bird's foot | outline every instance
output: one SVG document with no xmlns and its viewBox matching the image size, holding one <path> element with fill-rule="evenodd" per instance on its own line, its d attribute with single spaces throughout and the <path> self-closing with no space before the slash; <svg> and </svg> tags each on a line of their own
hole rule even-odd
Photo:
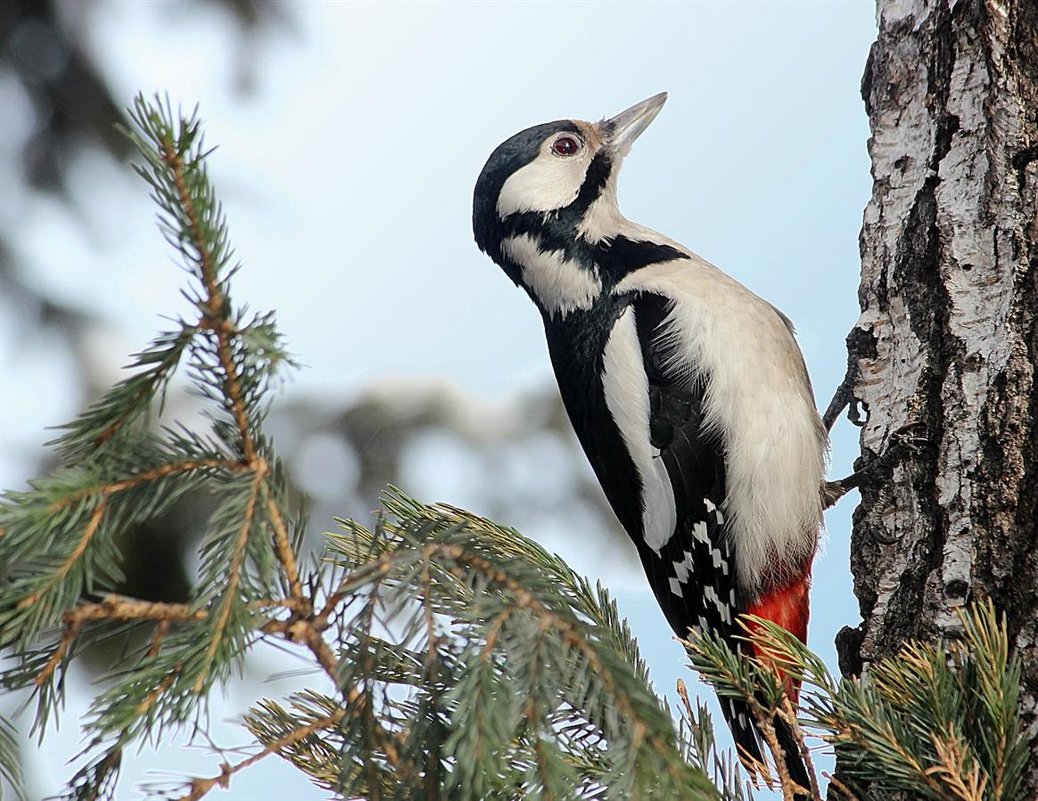
<svg viewBox="0 0 1038 801">
<path fill-rule="evenodd" d="M 910 449 L 915 447 L 920 443 L 926 442 L 926 438 L 920 434 L 921 423 L 908 423 L 900 428 L 891 435 L 885 448 L 881 453 L 870 459 L 862 466 L 846 477 L 835 481 L 825 481 L 823 487 L 823 501 L 825 510 L 830 508 L 851 490 L 859 487 L 863 481 L 879 474 L 889 477 L 896 461 Z"/>
<path fill-rule="evenodd" d="M 847 409 L 847 418 L 855 425 L 859 427 L 863 426 L 867 419 L 869 411 L 868 406 L 865 402 L 856 398 L 854 394 L 854 386 L 857 374 L 857 361 L 850 356 L 845 376 L 835 391 L 823 415 L 823 422 L 827 431 L 831 431 L 833 426 L 843 410 Z"/>
<path fill-rule="evenodd" d="M 853 394 L 853 377 L 849 371 L 844 380 L 837 388 L 823 415 L 823 422 L 827 431 L 831 431 L 833 426 L 843 410 L 847 408 L 847 418 L 855 425 L 859 427 L 863 426 L 868 416 L 868 406 L 863 401 L 859 401 Z"/>
</svg>

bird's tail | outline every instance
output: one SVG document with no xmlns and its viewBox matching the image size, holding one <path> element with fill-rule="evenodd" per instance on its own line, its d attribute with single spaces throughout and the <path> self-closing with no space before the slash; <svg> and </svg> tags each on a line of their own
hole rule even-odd
<svg viewBox="0 0 1038 801">
<path fill-rule="evenodd" d="M 800 575 L 770 589 L 753 602 L 747 605 L 746 613 L 773 622 L 806 643 L 809 608 L 810 567 L 809 563 Z M 773 720 L 778 742 L 783 754 L 785 766 L 792 781 L 806 789 L 810 788 L 810 780 L 797 738 L 791 726 L 777 716 Z M 751 732 L 738 732 L 733 724 L 733 735 L 738 746 L 753 758 L 760 759 L 760 735 L 755 729 Z M 794 705 L 796 705 L 800 688 L 798 682 L 791 677 L 785 676 L 786 691 Z M 810 798 L 810 795 L 798 795 L 797 798 Z M 753 749 L 748 742 L 752 737 Z M 740 721 L 736 715 L 736 725 Z"/>
<path fill-rule="evenodd" d="M 762 738 L 746 703 L 737 699 L 721 699 L 722 712 L 732 732 L 734 742 L 741 761 L 751 773 L 757 772 L 754 763 L 764 763 Z M 779 745 L 783 753 L 783 762 L 791 780 L 802 788 L 809 789 L 811 785 L 806 765 L 801 755 L 799 743 L 790 726 L 777 715 L 773 720 L 773 724 Z M 798 793 L 794 796 L 798 801 L 811 798 L 810 794 Z"/>
</svg>

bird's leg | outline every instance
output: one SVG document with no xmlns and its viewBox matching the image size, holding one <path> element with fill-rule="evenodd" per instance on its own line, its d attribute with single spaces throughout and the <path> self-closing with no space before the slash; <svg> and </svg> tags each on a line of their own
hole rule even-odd
<svg viewBox="0 0 1038 801">
<path fill-rule="evenodd" d="M 908 423 L 900 428 L 891 435 L 887 445 L 881 453 L 870 459 L 861 467 L 842 479 L 824 482 L 822 493 L 825 510 L 831 507 L 852 489 L 858 488 L 865 479 L 880 471 L 891 472 L 896 457 L 904 454 L 904 449 L 912 446 L 918 442 L 926 442 L 925 437 L 914 435 L 913 431 L 919 428 L 919 423 Z"/>
<path fill-rule="evenodd" d="M 852 473 L 842 479 L 824 482 L 822 495 L 825 510 L 831 508 L 846 494 L 859 486 L 865 474 L 873 468 L 877 460 L 873 460 L 863 468 Z"/>
</svg>

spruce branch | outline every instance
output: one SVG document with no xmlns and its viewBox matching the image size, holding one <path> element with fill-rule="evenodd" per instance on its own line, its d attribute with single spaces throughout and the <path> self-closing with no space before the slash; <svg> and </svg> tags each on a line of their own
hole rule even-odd
<svg viewBox="0 0 1038 801">
<path fill-rule="evenodd" d="M 697 699 L 696 707 L 693 708 L 685 682 L 679 678 L 675 688 L 681 702 L 682 715 L 681 720 L 688 761 L 713 779 L 723 801 L 745 801 L 752 798 L 752 794 L 743 787 L 737 762 L 731 754 L 723 754 L 718 751 L 713 729 L 712 719 L 704 703 Z"/>
<path fill-rule="evenodd" d="M 753 706 L 753 695 L 765 713 L 809 726 L 845 757 L 845 775 L 830 778 L 830 786 L 847 799 L 855 799 L 870 787 L 907 792 L 922 798 L 1001 801 L 1017 798 L 1027 758 L 1027 742 L 1018 705 L 1020 660 L 1010 652 L 1005 622 L 988 600 L 960 612 L 964 633 L 963 640 L 946 644 L 906 643 L 898 657 L 875 663 L 862 679 L 837 681 L 803 643 L 774 623 L 750 616 L 744 626 L 757 656 L 741 665 L 724 643 L 702 637 L 692 640 L 693 664 L 720 693 L 737 694 Z M 801 684 L 799 711 L 783 694 L 774 708 L 759 702 L 770 697 L 772 684 L 760 670 L 776 670 Z M 809 753 L 798 724 L 794 729 L 805 762 L 810 766 Z"/>
<path fill-rule="evenodd" d="M 299 523 L 288 507 L 283 471 L 262 430 L 272 380 L 287 358 L 271 314 L 250 315 L 231 302 L 230 279 L 235 271 L 224 215 L 207 174 L 199 120 L 175 113 L 168 101 L 137 98 L 130 116 L 135 128 L 127 132 L 145 161 L 135 169 L 151 186 L 163 235 L 176 248 L 193 282 L 185 291 L 198 316 L 161 335 L 128 366 L 132 373 L 66 427 L 56 444 L 62 465 L 52 476 L 32 483 L 30 491 L 5 493 L 0 508 L 0 564 L 4 565 L 0 623 L 0 648 L 11 648 L 17 662 L 0 675 L 5 688 L 33 687 L 37 698 L 36 728 L 42 733 L 64 686 L 62 675 L 79 649 L 137 623 L 152 624 L 150 641 L 109 674 L 110 686 L 96 697 L 84 729 L 98 754 L 72 778 L 69 797 L 102 797 L 112 794 L 124 745 L 202 713 L 209 687 L 227 677 L 271 619 L 252 603 L 267 598 L 297 618 L 277 636 L 307 642 L 334 675 L 334 663 L 317 627 L 306 631 L 312 608 L 303 588 L 297 554 Z M 201 571 L 189 604 L 151 603 L 111 593 L 122 580 L 118 542 L 131 528 L 156 517 L 186 493 L 205 487 L 219 501 L 200 549 Z M 185 362 L 194 393 L 210 403 L 211 432 L 199 433 L 175 426 L 156 431 L 152 425 L 174 375 Z"/>
<path fill-rule="evenodd" d="M 800 724 L 790 695 L 786 693 L 781 697 L 777 713 L 784 721 L 791 732 L 799 750 L 800 756 L 806 768 L 809 784 L 808 789 L 813 799 L 822 799 L 822 794 L 810 748 L 807 743 L 805 733 Z"/>
<path fill-rule="evenodd" d="M 320 730 L 330 728 L 338 724 L 345 714 L 345 710 L 337 709 L 328 715 L 305 725 L 295 728 L 271 741 L 257 753 L 232 765 L 225 763 L 217 776 L 201 779 L 194 779 L 189 782 L 189 792 L 179 797 L 178 801 L 198 801 L 216 787 L 227 789 L 231 778 L 235 774 L 255 764 L 271 754 L 285 752 L 293 748 L 301 741 L 313 735 Z"/>
<path fill-rule="evenodd" d="M 785 695 L 784 680 L 774 662 L 766 656 L 744 657 L 741 652 L 734 650 L 716 633 L 701 634 L 693 630 L 685 644 L 691 659 L 692 666 L 715 688 L 719 696 L 737 698 L 745 703 L 751 715 L 772 759 L 771 763 L 759 761 L 740 751 L 740 760 L 754 778 L 761 780 L 769 788 L 775 785 L 782 791 L 785 801 L 792 801 L 796 787 L 789 774 L 774 724 L 782 699 Z M 746 628 L 752 641 L 753 625 Z M 771 772 L 773 768 L 775 772 L 774 780 Z"/>
<path fill-rule="evenodd" d="M 196 333 L 196 328 L 179 319 L 179 329 L 158 335 L 149 347 L 137 354 L 134 361 L 127 368 L 138 372 L 120 382 L 84 412 L 75 423 L 64 426 L 66 433 L 51 443 L 59 448 L 59 454 L 67 463 L 83 457 L 97 458 L 98 452 L 107 447 L 116 452 L 123 441 L 116 436 L 122 434 L 125 427 L 127 437 L 146 429 L 150 422 L 151 413 L 156 404 L 161 408 L 169 380 Z"/>
<path fill-rule="evenodd" d="M 391 731 L 415 709 L 437 710 L 406 729 L 398 757 L 433 739 L 442 743 L 442 757 L 434 761 L 443 773 L 447 793 L 471 798 L 596 797 L 602 786 L 627 797 L 665 797 L 697 791 L 713 798 L 715 790 L 683 760 L 671 719 L 640 677 L 639 661 L 626 658 L 623 632 L 602 626 L 611 616 L 593 600 L 596 594 L 556 558 L 517 533 L 452 507 L 421 505 L 394 491 L 385 500 L 386 513 L 372 532 L 354 522 L 343 522 L 345 534 L 330 535 L 330 550 L 347 572 L 335 592 L 359 606 L 346 624 L 342 676 L 356 686 L 368 687 L 367 715 L 380 718 Z M 353 769 L 340 791 L 363 797 L 378 784 L 380 766 L 389 760 L 377 741 L 352 752 Z M 383 694 L 377 688 L 400 678 L 400 654 L 410 654 L 406 681 L 414 690 L 405 702 Z M 417 792 L 424 777 L 412 770 L 411 790 Z M 386 633 L 398 647 L 384 648 Z M 407 797 L 405 788 L 388 797 Z"/>
<path fill-rule="evenodd" d="M 22 787 L 23 780 L 19 750 L 19 746 L 13 725 L 4 717 L 0 715 L 0 781 L 5 781 L 17 794 L 20 801 L 24 801 L 26 797 Z"/>
<path fill-rule="evenodd" d="M 54 649 L 50 658 L 33 681 L 38 686 L 47 683 L 54 671 L 65 657 L 85 624 L 90 621 L 141 620 L 157 620 L 156 639 L 161 631 L 168 630 L 169 621 L 179 620 L 202 619 L 208 614 L 203 610 L 182 604 L 140 601 L 109 594 L 101 602 L 82 604 L 64 613 L 62 617 L 65 629 L 58 644 Z M 157 650 L 159 644 L 153 641 L 148 653 Z"/>
</svg>

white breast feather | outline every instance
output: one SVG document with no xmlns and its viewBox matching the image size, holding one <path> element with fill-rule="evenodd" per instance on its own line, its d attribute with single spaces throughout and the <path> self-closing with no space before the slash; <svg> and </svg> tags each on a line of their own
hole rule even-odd
<svg viewBox="0 0 1038 801">
<path fill-rule="evenodd" d="M 688 374 L 692 364 L 709 378 L 704 404 L 706 426 L 721 433 L 726 449 L 726 532 L 734 546 L 740 584 L 752 596 L 759 588 L 764 571 L 775 566 L 794 573 L 815 549 L 822 511 L 820 493 L 825 468 L 826 436 L 814 404 L 801 355 L 792 334 L 773 307 L 709 263 L 693 255 L 685 259 L 651 265 L 630 274 L 615 287 L 615 293 L 645 290 L 676 300 L 665 321 L 661 344 L 670 350 L 670 368 L 674 375 Z"/>
<path fill-rule="evenodd" d="M 640 477 L 642 486 L 642 517 L 643 535 L 648 546 L 657 552 L 673 535 L 676 525 L 676 511 L 672 485 L 659 451 L 651 445 L 649 426 L 649 387 L 638 339 L 633 308 L 627 308 L 614 324 L 605 347 L 602 378 L 606 403 Z"/>
<path fill-rule="evenodd" d="M 542 250 L 539 239 L 526 233 L 502 240 L 501 252 L 521 267 L 524 284 L 532 290 L 552 318 L 579 309 L 589 309 L 602 290 L 601 282 L 595 273 L 566 258 L 563 250 Z"/>
</svg>

